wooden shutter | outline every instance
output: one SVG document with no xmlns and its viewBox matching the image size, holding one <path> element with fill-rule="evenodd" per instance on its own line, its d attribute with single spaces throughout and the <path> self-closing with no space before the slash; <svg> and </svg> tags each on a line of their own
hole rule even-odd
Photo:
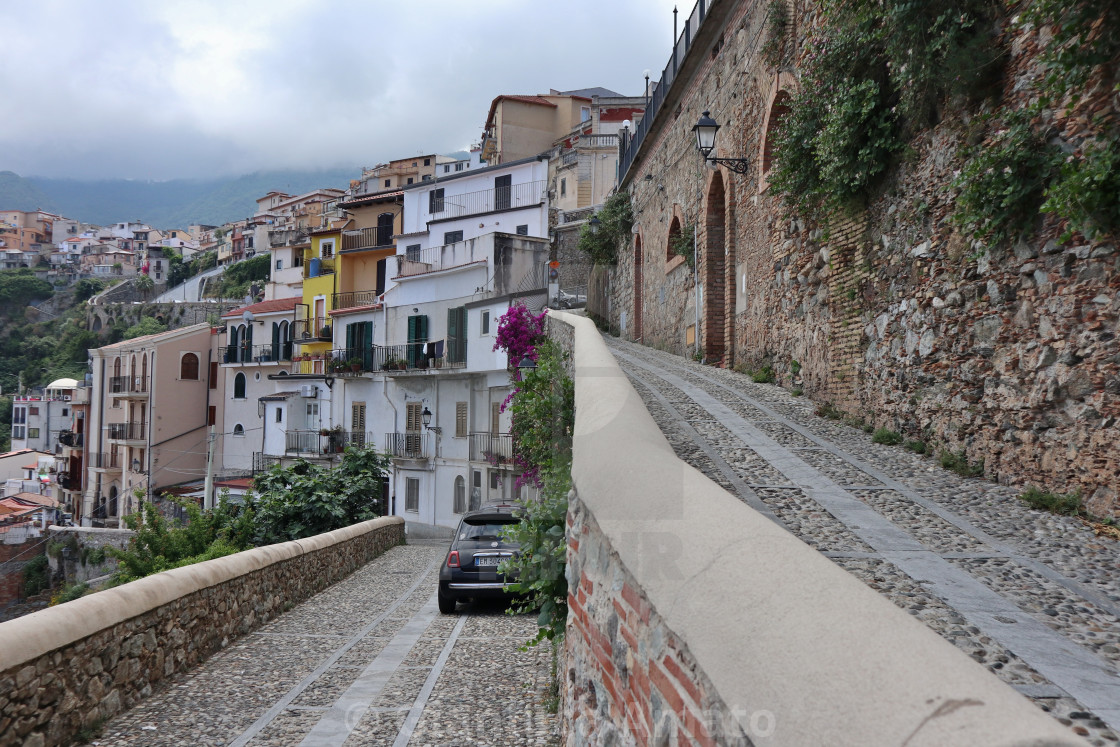
<svg viewBox="0 0 1120 747">
<path fill-rule="evenodd" d="M 423 344 L 428 341 L 428 317 L 424 315 L 408 316 L 408 342 L 407 355 L 409 367 L 414 369 L 422 358 Z"/>
<path fill-rule="evenodd" d="M 209 367 L 209 389 L 217 389 L 218 380 L 219 364 L 216 362 L 210 362 Z"/>
<path fill-rule="evenodd" d="M 467 402 L 456 402 L 456 437 L 466 437 L 468 433 L 468 415 Z"/>
<path fill-rule="evenodd" d="M 501 404 L 497 402 L 493 402 L 491 406 L 491 434 L 497 434 L 500 432 L 499 428 L 501 408 Z"/>
<path fill-rule="evenodd" d="M 352 434 L 352 443 L 356 446 L 365 446 L 366 418 L 366 404 L 363 402 L 354 402 L 352 405 L 351 428 Z"/>
<path fill-rule="evenodd" d="M 418 402 L 409 402 L 406 406 L 406 432 L 419 433 L 422 426 L 422 403 Z"/>
<path fill-rule="evenodd" d="M 465 362 L 466 354 L 466 307 L 456 307 L 448 309 L 447 324 L 447 359 L 449 364 Z"/>
</svg>

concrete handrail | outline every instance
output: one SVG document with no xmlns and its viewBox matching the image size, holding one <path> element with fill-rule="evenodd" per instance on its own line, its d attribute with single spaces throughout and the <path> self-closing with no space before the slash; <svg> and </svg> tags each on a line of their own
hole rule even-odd
<svg viewBox="0 0 1120 747">
<path fill-rule="evenodd" d="M 575 420 L 572 478 L 580 506 L 594 518 L 611 553 L 581 558 L 584 541 L 568 555 L 614 582 L 609 593 L 619 597 L 620 578 L 632 575 L 649 606 L 683 644 L 726 708 L 755 744 L 794 745 L 827 744 L 880 745 L 1079 745 L 1082 741 L 958 649 L 805 544 L 678 459 L 589 319 L 551 311 L 552 318 L 574 328 Z M 763 710 L 773 715 L 773 733 L 752 732 L 750 717 Z M 626 656 L 640 657 L 640 650 L 632 647 Z M 602 570 L 604 562 L 622 567 Z"/>
<path fill-rule="evenodd" d="M 382 527 L 404 523 L 401 517 L 382 517 L 312 537 L 265 546 L 159 573 L 0 624 L 0 672 L 4 672 L 145 613 L 185 596 L 265 568 L 276 563 L 344 542 Z"/>
</svg>

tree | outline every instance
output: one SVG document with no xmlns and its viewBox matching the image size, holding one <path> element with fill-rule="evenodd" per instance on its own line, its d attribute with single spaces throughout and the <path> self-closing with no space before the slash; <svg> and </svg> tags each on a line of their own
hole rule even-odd
<svg viewBox="0 0 1120 747">
<path fill-rule="evenodd" d="M 122 339 L 132 339 L 138 337 L 162 333 L 168 330 L 167 325 L 161 323 L 152 317 L 144 317 L 136 324 L 126 329 Z"/>
<path fill-rule="evenodd" d="M 75 285 L 74 295 L 75 301 L 79 303 L 92 297 L 104 289 L 105 285 L 103 281 L 91 278 L 85 278 L 78 281 Z"/>
<path fill-rule="evenodd" d="M 151 293 L 155 286 L 154 280 L 147 274 L 139 274 L 133 281 L 134 287 L 142 293 L 147 294 Z"/>
</svg>

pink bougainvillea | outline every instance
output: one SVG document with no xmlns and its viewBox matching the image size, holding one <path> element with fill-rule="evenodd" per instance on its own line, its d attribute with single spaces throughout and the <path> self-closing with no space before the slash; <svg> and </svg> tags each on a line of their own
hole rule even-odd
<svg viewBox="0 0 1120 747">
<path fill-rule="evenodd" d="M 514 371 L 515 380 L 520 380 L 520 375 L 515 366 L 526 356 L 535 362 L 537 358 L 536 347 L 544 337 L 544 322 L 547 312 L 543 311 L 535 316 L 523 303 L 519 302 L 511 306 L 499 319 L 494 350 L 502 349 L 506 351 Z"/>
</svg>

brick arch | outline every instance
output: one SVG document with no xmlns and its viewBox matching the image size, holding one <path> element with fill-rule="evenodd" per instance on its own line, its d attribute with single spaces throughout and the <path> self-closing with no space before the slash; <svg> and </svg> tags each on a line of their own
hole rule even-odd
<svg viewBox="0 0 1120 747">
<path fill-rule="evenodd" d="M 643 314 L 644 264 L 642 235 L 640 231 L 634 237 L 634 243 L 633 260 L 634 264 L 633 273 L 633 281 L 634 289 L 632 339 L 639 342 L 643 336 Z"/>
<path fill-rule="evenodd" d="M 727 208 L 728 189 L 724 170 L 720 169 L 712 173 L 709 181 L 704 208 L 704 259 L 702 267 L 704 287 L 703 300 L 703 350 L 706 359 L 724 361 L 729 353 L 728 334 L 730 329 L 728 309 L 728 291 L 734 287 L 728 280 L 729 261 L 728 241 L 730 234 L 727 228 L 728 213 Z"/>
<path fill-rule="evenodd" d="M 679 236 L 683 230 L 683 220 L 675 209 L 670 219 L 669 228 L 666 241 L 666 260 L 671 261 L 680 255 L 675 254 L 672 248 L 672 243 L 675 237 Z"/>
<path fill-rule="evenodd" d="M 766 119 L 762 130 L 757 158 L 758 166 L 759 192 L 765 192 L 769 187 L 768 175 L 772 165 L 776 134 L 776 124 L 789 112 L 793 97 L 798 89 L 796 78 L 788 72 L 781 72 L 775 75 L 767 100 Z"/>
</svg>

